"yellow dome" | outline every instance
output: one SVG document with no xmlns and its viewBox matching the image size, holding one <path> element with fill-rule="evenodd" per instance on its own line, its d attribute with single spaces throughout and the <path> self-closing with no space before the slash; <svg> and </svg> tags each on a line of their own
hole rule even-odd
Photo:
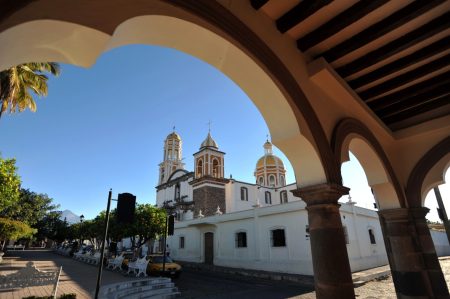
<svg viewBox="0 0 450 299">
<path fill-rule="evenodd" d="M 275 166 L 284 168 L 284 165 L 281 159 L 273 155 L 265 155 L 258 160 L 256 166 L 257 169 L 262 167 L 269 166 Z"/>
<path fill-rule="evenodd" d="M 181 137 L 175 132 L 173 132 L 169 134 L 166 139 L 174 139 L 181 140 Z"/>
</svg>

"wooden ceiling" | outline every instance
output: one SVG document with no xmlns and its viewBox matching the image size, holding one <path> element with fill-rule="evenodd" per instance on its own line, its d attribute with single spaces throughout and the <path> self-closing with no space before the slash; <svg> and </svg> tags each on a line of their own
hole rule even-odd
<svg viewBox="0 0 450 299">
<path fill-rule="evenodd" d="M 272 19 L 279 32 L 296 40 L 297 47 L 310 62 L 322 56 L 359 96 L 376 115 L 393 131 L 405 128 L 446 115 L 450 114 L 450 0 L 360 0 L 250 0 L 252 7 Z"/>
</svg>

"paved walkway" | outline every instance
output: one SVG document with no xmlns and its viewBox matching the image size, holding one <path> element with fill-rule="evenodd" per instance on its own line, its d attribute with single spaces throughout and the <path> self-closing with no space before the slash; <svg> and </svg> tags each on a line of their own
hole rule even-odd
<svg viewBox="0 0 450 299">
<path fill-rule="evenodd" d="M 0 274 L 4 275 L 16 271 L 20 268 L 25 266 L 28 261 L 33 261 L 36 267 L 41 270 L 55 270 L 62 266 L 62 270 L 57 295 L 72 293 L 76 293 L 78 299 L 85 299 L 92 298 L 95 291 L 98 269 L 96 266 L 85 264 L 67 257 L 58 255 L 50 251 L 42 250 L 34 250 L 26 251 L 9 252 L 0 265 Z M 31 287 L 21 289 L 9 290 L 0 290 L 0 299 L 19 299 L 29 296 L 50 296 L 53 289 L 52 285 L 47 286 Z M 120 273 L 104 270 L 102 277 L 102 285 L 132 280 L 134 278 L 124 276 Z"/>
</svg>

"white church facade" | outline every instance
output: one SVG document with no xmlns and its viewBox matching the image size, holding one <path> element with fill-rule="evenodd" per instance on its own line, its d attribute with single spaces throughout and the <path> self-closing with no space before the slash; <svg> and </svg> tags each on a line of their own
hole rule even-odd
<svg viewBox="0 0 450 299">
<path fill-rule="evenodd" d="M 194 171 L 185 171 L 182 159 L 182 141 L 179 135 L 174 132 L 168 135 L 164 143 L 164 160 L 159 166 L 159 183 L 157 187 L 157 206 L 163 207 L 176 214 L 175 233 L 167 239 L 171 255 L 176 260 L 211 264 L 229 267 L 309 275 L 313 274 L 307 212 L 305 203 L 299 198 L 294 196 L 290 191 L 296 189 L 296 184 L 286 185 L 286 172 L 282 160 L 272 153 L 272 145 L 268 140 L 264 145 L 264 155 L 256 161 L 255 174 L 255 184 L 224 177 L 225 156 L 209 133 L 194 156 Z M 349 258 L 352 271 L 356 271 L 383 265 L 388 263 L 377 212 L 358 207 L 352 201 L 342 204 L 340 209 L 341 219 L 344 227 Z"/>
</svg>

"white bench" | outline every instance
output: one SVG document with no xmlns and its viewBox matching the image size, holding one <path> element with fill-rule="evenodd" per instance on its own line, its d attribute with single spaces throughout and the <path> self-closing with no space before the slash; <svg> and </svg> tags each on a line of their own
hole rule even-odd
<svg viewBox="0 0 450 299">
<path fill-rule="evenodd" d="M 23 245 L 7 245 L 6 248 L 8 250 L 24 250 L 25 248 L 25 246 Z"/>
<path fill-rule="evenodd" d="M 124 259 L 124 254 L 122 251 L 122 253 L 114 258 L 108 259 L 108 262 L 106 268 L 109 269 L 116 270 L 114 269 L 120 268 Z"/>
<path fill-rule="evenodd" d="M 0 275 L 0 289 L 9 289 L 22 288 L 36 286 L 49 285 L 53 284 L 53 289 L 52 294 L 53 298 L 56 298 L 57 289 L 60 275 L 62 270 L 62 267 L 55 271 L 42 271 L 36 268 L 33 262 L 28 262 L 24 268 L 22 268 L 16 272 L 6 275 Z"/>
<path fill-rule="evenodd" d="M 136 275 L 136 277 L 142 273 L 145 276 L 147 276 L 146 271 L 147 266 L 149 261 L 146 258 L 146 256 L 142 257 L 144 258 L 140 258 L 133 262 L 131 262 L 128 264 L 128 268 L 127 275 L 131 272 Z M 145 270 L 142 269 L 146 268 L 145 269 Z"/>
</svg>

